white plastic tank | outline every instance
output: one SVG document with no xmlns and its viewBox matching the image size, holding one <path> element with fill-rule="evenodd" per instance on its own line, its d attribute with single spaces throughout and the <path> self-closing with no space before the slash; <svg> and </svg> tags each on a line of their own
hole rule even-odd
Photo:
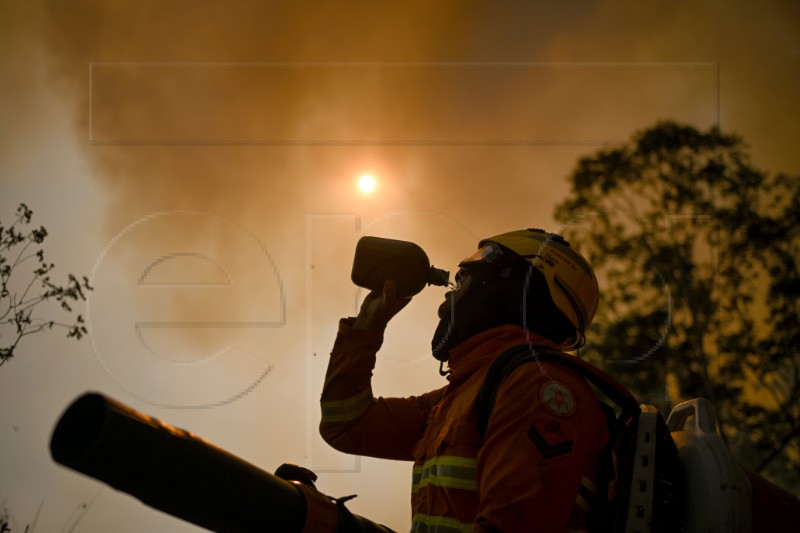
<svg viewBox="0 0 800 533">
<path fill-rule="evenodd" d="M 734 459 L 717 430 L 717 420 L 715 408 L 708 400 L 700 398 L 681 403 L 672 410 L 667 421 L 683 467 L 686 482 L 687 522 L 689 533 L 749 533 L 754 531 L 752 509 L 753 496 L 751 481 Z"/>
<path fill-rule="evenodd" d="M 688 532 L 719 533 L 795 533 L 800 532 L 800 499 L 790 492 L 774 484 L 757 474 L 742 467 L 733 457 L 719 434 L 715 408 L 708 400 L 700 398 L 681 403 L 674 408 L 667 421 L 683 467 L 686 481 L 687 518 Z"/>
</svg>

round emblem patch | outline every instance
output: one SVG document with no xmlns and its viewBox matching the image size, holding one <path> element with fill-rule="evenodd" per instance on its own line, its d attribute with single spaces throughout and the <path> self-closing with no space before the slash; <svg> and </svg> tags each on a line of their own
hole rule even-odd
<svg viewBox="0 0 800 533">
<path fill-rule="evenodd" d="M 559 416 L 569 416 L 575 413 L 577 406 L 575 395 L 569 387 L 563 383 L 555 380 L 551 380 L 541 386 L 539 392 L 540 401 L 550 412 Z"/>
</svg>

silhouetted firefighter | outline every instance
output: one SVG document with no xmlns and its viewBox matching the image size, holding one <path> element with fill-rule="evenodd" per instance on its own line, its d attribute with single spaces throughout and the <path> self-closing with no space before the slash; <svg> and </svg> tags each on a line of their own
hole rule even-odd
<svg viewBox="0 0 800 533">
<path fill-rule="evenodd" d="M 333 532 L 388 533 L 392 530 L 349 512 L 343 504 L 348 498 L 335 499 L 320 493 L 314 486 L 315 474 L 294 465 L 283 465 L 273 476 L 191 433 L 164 423 L 99 394 L 89 393 L 80 397 L 69 406 L 56 425 L 50 444 L 52 459 L 63 465 L 136 497 L 149 506 L 209 530 L 227 533 L 274 532 L 289 533 Z"/>
</svg>

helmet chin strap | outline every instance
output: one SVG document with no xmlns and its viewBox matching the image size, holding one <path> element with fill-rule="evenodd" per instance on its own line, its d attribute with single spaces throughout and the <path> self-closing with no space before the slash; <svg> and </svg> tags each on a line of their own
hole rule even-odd
<svg viewBox="0 0 800 533">
<path fill-rule="evenodd" d="M 446 360 L 440 360 L 439 373 L 440 375 L 444 377 L 448 376 L 451 372 L 451 369 L 448 368 L 446 371 L 444 368 L 445 363 L 446 365 Z"/>
</svg>

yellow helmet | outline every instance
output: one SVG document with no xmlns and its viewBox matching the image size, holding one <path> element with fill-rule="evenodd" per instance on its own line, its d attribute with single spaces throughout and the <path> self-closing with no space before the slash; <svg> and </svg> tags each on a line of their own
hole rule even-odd
<svg viewBox="0 0 800 533">
<path fill-rule="evenodd" d="M 472 256 L 466 259 L 462 263 L 491 261 L 490 257 L 493 252 L 493 244 L 522 257 L 542 273 L 554 304 L 575 329 L 577 333 L 575 341 L 578 347 L 583 343 L 586 331 L 594 318 L 599 300 L 599 286 L 593 270 L 588 261 L 579 253 L 560 235 L 533 228 L 506 233 L 482 240 L 479 244 L 479 250 Z"/>
</svg>

